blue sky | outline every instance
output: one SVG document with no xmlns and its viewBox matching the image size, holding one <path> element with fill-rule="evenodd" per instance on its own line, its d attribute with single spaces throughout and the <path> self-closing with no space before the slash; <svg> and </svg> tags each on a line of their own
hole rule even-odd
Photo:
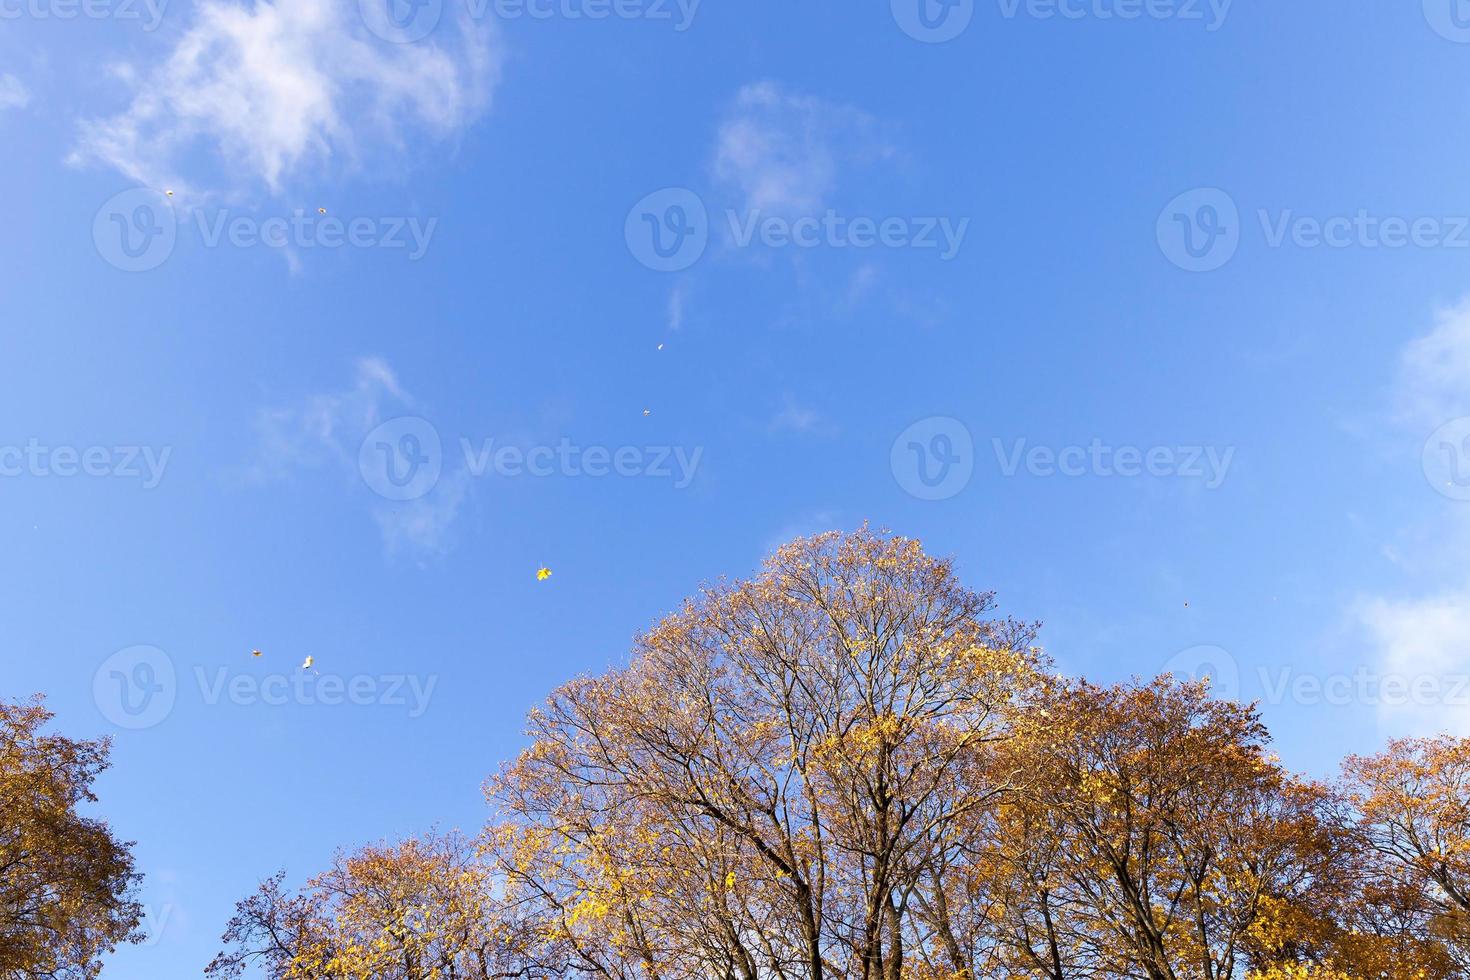
<svg viewBox="0 0 1470 980">
<path fill-rule="evenodd" d="M 108 817 L 136 845 L 153 919 L 150 943 L 115 956 L 108 978 L 197 976 L 237 900 L 279 867 L 299 882 L 345 844 L 484 821 L 480 782 L 518 748 L 524 711 L 559 681 L 618 662 L 634 635 L 707 579 L 751 572 L 768 549 L 793 535 L 869 522 L 922 539 L 1041 634 L 1062 669 L 1104 680 L 1209 666 L 1238 697 L 1260 700 L 1286 763 L 1317 775 L 1390 736 L 1467 726 L 1470 619 L 1470 184 L 1464 179 L 1470 91 L 1470 12 L 1452 5 L 1085 0 L 864 5 L 582 0 L 408 3 L 5 0 L 0 5 L 0 165 L 9 234 L 0 235 L 0 626 L 7 638 L 0 695 L 46 692 L 65 732 L 115 738 L 115 767 L 100 786 Z"/>
</svg>

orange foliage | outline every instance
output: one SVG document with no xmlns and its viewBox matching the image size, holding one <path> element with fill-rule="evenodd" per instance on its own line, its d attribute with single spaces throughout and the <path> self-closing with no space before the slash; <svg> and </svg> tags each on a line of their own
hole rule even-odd
<svg viewBox="0 0 1470 980">
<path fill-rule="evenodd" d="M 241 905 L 210 975 L 229 980 L 257 962 L 270 980 L 490 980 L 517 976 L 633 980 L 1095 980 L 1443 980 L 1464 976 L 1470 888 L 1470 745 L 1452 740 L 1394 744 L 1382 758 L 1350 761 L 1343 788 L 1293 777 L 1268 750 L 1268 736 L 1254 708 L 1211 699 L 1205 686 L 1166 678 L 1105 687 L 1051 676 L 1029 626 L 993 616 L 992 597 L 959 584 L 950 562 L 927 555 L 917 542 L 863 530 L 799 540 L 779 550 L 752 580 L 711 587 L 638 639 L 629 665 L 563 685 L 529 719 L 530 746 L 486 784 L 493 816 L 475 845 L 452 835 L 365 849 L 290 894 L 277 877 Z"/>
<path fill-rule="evenodd" d="M 140 941 L 137 927 L 143 912 L 133 898 L 137 881 L 129 844 L 116 840 L 106 822 L 81 814 L 78 807 L 96 801 L 91 788 L 96 776 L 108 767 L 107 741 L 78 741 L 42 731 L 51 717 L 38 699 L 18 704 L 0 702 L 0 977 L 12 980 L 91 980 L 101 971 L 100 957 L 122 943 Z"/>
</svg>

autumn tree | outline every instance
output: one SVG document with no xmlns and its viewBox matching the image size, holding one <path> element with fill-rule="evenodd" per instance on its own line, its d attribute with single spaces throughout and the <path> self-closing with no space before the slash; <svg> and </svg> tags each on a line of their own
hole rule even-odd
<svg viewBox="0 0 1470 980">
<path fill-rule="evenodd" d="M 544 939 L 531 953 L 537 970 L 632 980 L 698 976 L 737 980 L 973 976 L 985 952 L 964 945 L 954 922 L 970 913 L 945 881 L 962 857 L 961 827 L 1011 788 L 987 760 L 994 747 L 1011 736 L 1011 717 L 1037 685 L 1031 628 L 989 615 L 993 597 L 962 587 L 950 562 L 925 555 L 917 542 L 863 531 L 827 534 L 782 547 L 754 580 L 712 587 L 638 640 L 630 666 L 567 684 L 530 718 L 531 747 L 487 787 L 499 817 L 487 833 L 505 875 L 508 899 L 523 906 Z"/>
<path fill-rule="evenodd" d="M 129 843 L 117 840 L 106 822 L 84 814 L 83 808 L 96 800 L 92 790 L 96 777 L 108 767 L 109 742 L 76 740 L 43 731 L 52 717 L 39 698 L 17 703 L 0 702 L 0 979 L 20 980 L 90 980 L 101 971 L 101 958 L 120 944 L 142 940 L 138 930 L 143 911 L 134 899 L 138 882 Z"/>
<path fill-rule="evenodd" d="M 1331 799 L 1323 788 L 1289 777 L 1266 750 L 1267 734 L 1252 708 L 1209 698 L 1206 686 L 1165 679 L 1102 688 L 1082 681 L 1057 681 L 1017 727 L 1017 737 L 1002 748 L 1002 759 L 1027 776 L 1004 801 L 992 823 L 974 832 L 983 859 L 974 862 L 997 906 L 991 921 L 1011 972 L 1063 980 L 1075 977 L 1141 977 L 1153 980 L 1228 978 L 1297 954 L 1298 931 L 1321 918 L 1322 907 L 1347 888 L 1337 873 L 1345 845 L 1327 818 Z"/>
<path fill-rule="evenodd" d="M 1470 975 L 1470 740 L 1443 736 L 1431 739 L 1404 739 L 1392 741 L 1381 755 L 1348 758 L 1343 767 L 1344 787 L 1353 805 L 1363 846 L 1368 854 L 1370 875 L 1364 907 L 1375 932 L 1409 938 L 1421 948 L 1438 948 Z"/>
<path fill-rule="evenodd" d="M 493 881 L 471 842 L 456 834 L 430 836 L 371 846 L 336 858 L 331 868 L 307 882 L 298 892 L 285 888 L 283 873 L 265 881 L 254 895 L 240 902 L 223 938 L 228 946 L 205 970 L 214 980 L 231 980 L 255 965 L 268 980 L 493 980 L 522 976 L 516 949 L 524 943 L 501 916 Z"/>
<path fill-rule="evenodd" d="M 1078 680 L 1055 680 L 1025 713 L 998 754 L 1000 766 L 1027 775 L 970 836 L 978 849 L 972 893 L 984 896 L 988 914 L 980 927 L 992 934 L 1001 964 L 996 976 L 1137 977 L 1146 980 L 1220 980 L 1243 976 L 1256 980 L 1438 980 L 1463 976 L 1438 941 L 1413 929 L 1414 902 L 1376 874 L 1347 800 L 1332 787 L 1293 776 L 1269 752 L 1269 737 L 1254 707 L 1211 699 L 1206 685 L 1163 679 L 1102 687 Z"/>
<path fill-rule="evenodd" d="M 1281 767 L 1255 707 L 1211 698 L 1206 685 L 1167 678 L 1103 686 L 1050 674 L 1031 627 L 994 615 L 993 596 L 964 588 L 949 561 L 927 555 L 916 541 L 863 530 L 799 540 L 779 550 L 752 580 L 712 585 L 637 639 L 627 664 L 565 684 L 529 716 L 529 746 L 485 785 L 493 815 L 478 840 L 434 835 L 348 854 L 295 891 L 279 875 L 238 906 L 210 980 L 235 980 L 253 965 L 269 980 L 1229 980 L 1458 980 L 1464 978 L 1470 889 L 1470 749 L 1455 740 L 1394 743 L 1383 757 L 1350 761 L 1342 787 L 1302 779 Z"/>
</svg>

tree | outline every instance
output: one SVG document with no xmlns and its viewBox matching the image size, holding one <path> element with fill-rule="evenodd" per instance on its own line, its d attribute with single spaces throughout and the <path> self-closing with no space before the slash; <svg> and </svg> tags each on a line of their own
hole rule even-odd
<svg viewBox="0 0 1470 980">
<path fill-rule="evenodd" d="M 1399 935 L 1422 949 L 1439 949 L 1442 956 L 1453 958 L 1461 971 L 1470 972 L 1470 740 L 1444 736 L 1431 739 L 1404 739 L 1392 741 L 1381 755 L 1346 759 L 1343 769 L 1344 787 L 1355 811 L 1362 842 L 1369 858 L 1366 910 L 1376 931 Z"/>
<path fill-rule="evenodd" d="M 994 805 L 1009 786 L 987 758 L 1010 734 L 1010 718 L 1036 686 L 1039 656 L 1030 648 L 1031 627 L 986 616 L 994 602 L 959 585 L 950 562 L 926 556 L 917 542 L 862 531 L 800 540 L 779 550 L 755 580 L 711 588 L 638 640 L 630 667 L 567 684 L 530 718 L 531 747 L 487 787 L 500 818 L 488 833 L 507 881 L 507 892 L 544 937 L 532 954 L 537 970 L 631 980 L 707 976 L 736 980 L 977 976 L 986 951 L 966 946 L 956 922 L 970 913 L 950 893 L 963 852 L 960 826 Z"/>
<path fill-rule="evenodd" d="M 521 976 L 523 971 L 513 964 L 521 941 L 496 913 L 500 904 L 493 881 L 472 845 L 458 834 L 448 834 L 375 845 L 336 858 L 330 870 L 311 879 L 298 894 L 285 890 L 283 873 L 264 882 L 256 894 L 240 902 L 223 938 L 228 945 L 206 969 L 206 976 L 222 980 L 240 976 L 250 964 L 257 965 L 270 980 L 494 980 Z"/>
<path fill-rule="evenodd" d="M 1165 678 L 1106 686 L 1049 675 L 1030 626 L 993 616 L 993 597 L 961 586 L 950 562 L 926 555 L 917 542 L 863 530 L 799 540 L 779 550 L 752 580 L 711 586 L 637 639 L 628 665 L 566 683 L 529 717 L 529 746 L 485 785 L 493 813 L 479 841 L 433 836 L 347 855 L 295 893 L 277 876 L 239 905 L 210 978 L 234 980 L 252 963 L 277 980 L 1136 980 L 1464 980 L 1470 888 L 1470 748 L 1456 740 L 1394 743 L 1385 756 L 1349 762 L 1341 788 L 1294 776 L 1275 759 L 1256 707 L 1211 699 L 1206 685 Z"/>
<path fill-rule="evenodd" d="M 135 873 L 130 843 L 117 840 L 106 822 L 79 813 L 80 806 L 97 801 L 91 789 L 95 778 L 108 767 L 109 741 L 79 741 L 42 731 L 52 717 L 39 697 L 20 703 L 0 702 L 0 978 L 15 980 L 90 980 L 101 971 L 101 958 L 120 944 L 140 941 L 141 906 L 133 899 L 140 876 Z"/>
<path fill-rule="evenodd" d="M 1314 955 L 1300 948 L 1304 938 L 1346 894 L 1347 883 L 1340 871 L 1347 845 L 1330 820 L 1331 798 L 1325 788 L 1290 777 L 1266 751 L 1267 733 L 1252 708 L 1209 698 L 1206 685 L 1166 679 L 1101 688 L 1083 681 L 1054 683 L 1002 750 L 1008 767 L 1028 775 L 1001 806 L 992 825 L 974 831 L 982 854 L 975 864 L 996 904 L 991 923 L 1008 968 L 1018 975 L 1209 980 L 1239 976 L 1246 968 L 1300 963 Z"/>
</svg>

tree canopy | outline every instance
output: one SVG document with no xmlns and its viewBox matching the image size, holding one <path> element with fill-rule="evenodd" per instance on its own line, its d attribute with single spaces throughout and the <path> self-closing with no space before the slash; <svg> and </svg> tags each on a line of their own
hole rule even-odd
<svg viewBox="0 0 1470 980">
<path fill-rule="evenodd" d="M 957 980 L 1008 978 L 1183 980 L 1429 980 L 1470 976 L 1470 745 L 1452 739 L 1395 743 L 1379 758 L 1347 760 L 1340 783 L 1309 781 L 1282 768 L 1255 707 L 1211 698 L 1207 685 L 1168 677 L 1104 686 L 1059 676 L 1034 644 L 1034 627 L 995 615 L 993 597 L 962 586 L 951 562 L 926 554 L 917 542 L 866 530 L 801 539 L 779 550 L 752 580 L 711 586 L 637 640 L 627 665 L 565 684 L 529 715 L 527 748 L 486 782 L 490 817 L 476 840 L 438 834 L 352 853 L 295 893 L 277 876 L 241 904 L 210 974 L 229 980 L 255 961 L 271 980 L 492 980 L 517 976 L 613 980 Z"/>
<path fill-rule="evenodd" d="M 138 941 L 142 910 L 133 898 L 138 881 L 129 844 L 118 840 L 105 822 L 81 812 L 94 798 L 92 783 L 108 765 L 109 742 L 75 740 L 43 730 L 52 717 L 39 698 L 19 703 L 0 702 L 0 978 L 7 980 L 90 980 L 101 971 L 101 957 L 121 943 Z"/>
</svg>

